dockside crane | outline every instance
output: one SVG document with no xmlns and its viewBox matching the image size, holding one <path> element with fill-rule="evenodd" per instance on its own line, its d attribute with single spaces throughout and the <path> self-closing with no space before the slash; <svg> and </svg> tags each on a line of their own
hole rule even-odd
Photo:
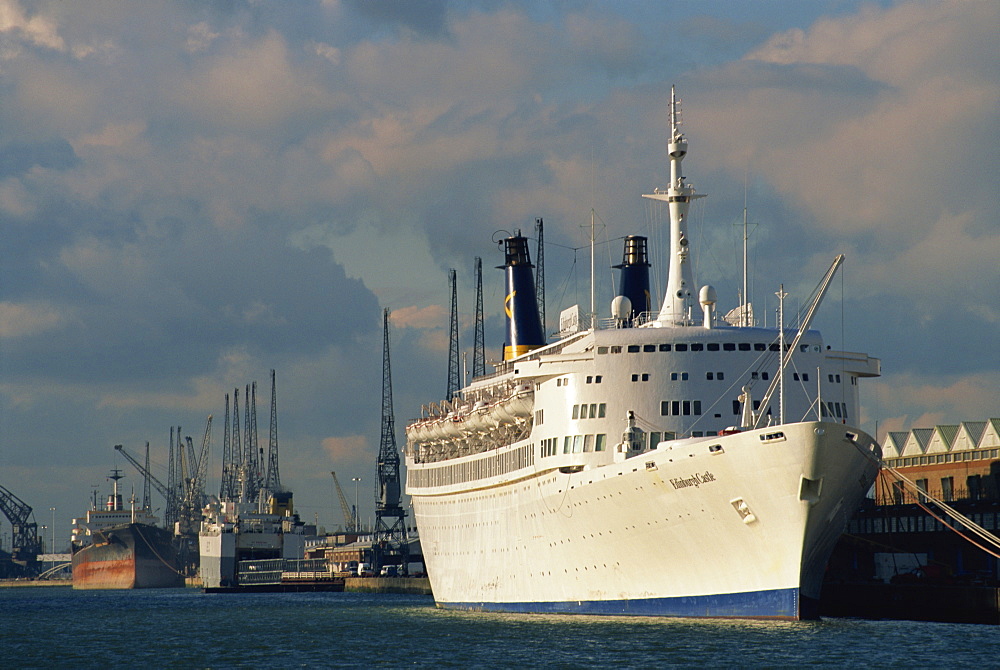
<svg viewBox="0 0 1000 670">
<path fill-rule="evenodd" d="M 473 378 L 485 375 L 485 342 L 484 331 L 482 269 L 482 261 L 481 257 L 475 257 L 476 298 L 474 332 L 474 340 L 472 374 Z"/>
<path fill-rule="evenodd" d="M 29 569 L 33 568 L 38 556 L 42 551 L 42 542 L 38 534 L 37 523 L 31 520 L 33 513 L 33 509 L 5 487 L 0 486 L 0 509 L 12 525 L 12 561 L 21 568 Z"/>
<path fill-rule="evenodd" d="M 400 504 L 401 486 L 399 453 L 396 442 L 392 396 L 390 353 L 389 309 L 384 309 L 383 314 L 384 327 L 382 427 L 377 467 L 379 497 L 376 501 L 376 518 L 373 536 L 373 562 L 376 575 L 384 565 L 399 565 L 399 575 L 408 575 L 409 545 L 405 524 L 406 511 Z M 453 292 L 453 310 L 456 308 Z"/>
<path fill-rule="evenodd" d="M 271 369 L 271 399 L 268 456 L 264 481 L 264 488 L 273 494 L 282 490 L 280 479 L 278 451 L 277 415 L 275 369 Z"/>
<path fill-rule="evenodd" d="M 345 532 L 354 532 L 358 528 L 356 512 L 348 503 L 338 479 L 335 471 L 331 472 L 345 521 Z"/>
<path fill-rule="evenodd" d="M 457 292 L 457 277 L 455 269 L 450 269 L 449 274 L 449 280 L 451 291 L 450 330 L 449 343 L 448 376 L 446 399 L 450 402 L 458 396 L 462 386 L 460 374 L 458 309 Z"/>
</svg>

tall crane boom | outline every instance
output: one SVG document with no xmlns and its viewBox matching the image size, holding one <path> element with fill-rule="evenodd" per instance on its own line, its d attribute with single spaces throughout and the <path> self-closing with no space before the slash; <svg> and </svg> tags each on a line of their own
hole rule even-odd
<svg viewBox="0 0 1000 670">
<path fill-rule="evenodd" d="M 171 499 L 170 490 L 168 486 L 164 484 L 158 479 L 131 454 L 120 444 L 114 446 L 115 450 L 121 453 L 124 458 L 137 469 L 138 472 L 144 476 L 169 503 Z"/>
<path fill-rule="evenodd" d="M 213 416 L 209 415 L 207 418 L 207 423 L 200 454 L 197 461 L 197 469 L 192 479 L 192 483 L 190 489 L 196 505 L 199 510 L 205 502 L 205 488 L 209 458 L 211 439 Z"/>
<path fill-rule="evenodd" d="M 814 297 L 809 306 L 806 314 L 791 344 L 787 345 L 785 351 L 781 353 L 780 365 L 783 369 L 791 360 L 801 339 L 809 328 L 818 310 L 837 271 L 843 263 L 845 258 L 843 254 L 836 257 L 824 276 L 819 283 L 814 293 Z M 781 375 L 779 371 L 770 384 L 757 410 L 753 427 L 756 428 L 761 426 L 766 415 L 771 398 L 777 388 Z M 779 324 L 779 329 L 784 329 L 784 324 Z"/>
<path fill-rule="evenodd" d="M 345 520 L 345 531 L 354 531 L 357 527 L 355 516 L 350 507 L 343 492 L 335 471 L 331 471 L 336 490 Z"/>
</svg>

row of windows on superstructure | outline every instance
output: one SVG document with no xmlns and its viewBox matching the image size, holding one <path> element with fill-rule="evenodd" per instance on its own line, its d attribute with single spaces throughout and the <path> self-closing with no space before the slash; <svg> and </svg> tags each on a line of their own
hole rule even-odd
<svg viewBox="0 0 1000 670">
<path fill-rule="evenodd" d="M 705 375 L 706 380 L 712 381 L 717 380 L 725 380 L 725 375 L 723 371 L 707 371 Z M 669 372 L 671 381 L 687 381 L 690 377 L 688 372 L 675 372 Z M 636 373 L 631 375 L 631 381 L 636 382 L 645 382 L 650 380 L 650 373 Z M 810 382 L 809 373 L 794 372 L 791 377 L 795 381 Z M 750 379 L 770 380 L 770 373 L 766 371 L 761 372 L 753 371 Z M 601 383 L 603 379 L 602 375 L 592 376 L 588 375 L 585 380 L 586 384 Z M 836 373 L 828 375 L 830 383 L 841 383 L 841 375 Z M 558 378 L 556 386 L 569 386 L 569 378 Z M 856 378 L 852 376 L 852 383 L 856 382 Z M 536 384 L 536 390 L 540 389 L 540 384 Z"/>
<path fill-rule="evenodd" d="M 605 418 L 606 414 L 606 403 L 586 403 L 573 406 L 572 415 L 572 419 Z"/>
<path fill-rule="evenodd" d="M 820 402 L 821 413 L 824 418 L 831 418 L 835 417 L 844 419 L 848 418 L 848 409 L 846 403 L 840 402 L 827 401 L 825 402 Z"/>
<path fill-rule="evenodd" d="M 780 351 L 779 343 L 749 343 L 745 342 L 739 343 L 727 342 L 725 343 L 681 343 L 669 344 L 619 345 L 597 346 L 597 354 L 639 353 L 664 352 L 737 351 Z M 810 344 L 801 344 L 800 349 L 803 353 L 809 350 Z M 784 348 L 788 349 L 787 343 Z"/>
<path fill-rule="evenodd" d="M 605 451 L 607 447 L 607 434 L 589 434 L 587 435 L 573 435 L 543 439 L 540 444 L 540 457 L 554 456 L 560 453 L 560 445 L 562 454 L 601 452 Z"/>
<path fill-rule="evenodd" d="M 504 452 L 490 454 L 472 461 L 419 469 L 411 467 L 408 472 L 409 484 L 415 487 L 444 486 L 463 483 L 502 475 L 534 465 L 534 444 L 529 444 Z"/>
</svg>

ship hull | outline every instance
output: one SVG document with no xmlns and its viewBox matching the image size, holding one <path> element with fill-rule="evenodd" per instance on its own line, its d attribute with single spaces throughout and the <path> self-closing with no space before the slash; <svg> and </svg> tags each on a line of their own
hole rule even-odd
<svg viewBox="0 0 1000 670">
<path fill-rule="evenodd" d="M 177 552 L 171 541 L 171 534 L 164 529 L 143 524 L 129 524 L 94 532 L 93 543 L 75 550 L 72 559 L 73 588 L 85 590 L 110 589 L 167 588 L 184 587 L 184 579 L 178 568 Z"/>
<path fill-rule="evenodd" d="M 589 468 L 544 468 L 545 461 L 471 491 L 410 490 L 432 589 L 439 607 L 472 610 L 733 618 L 798 619 L 815 617 L 822 575 L 835 542 L 871 484 L 877 470 L 872 437 L 844 425 L 820 422 L 808 422 L 703 439 L 679 440 L 620 462 Z"/>
</svg>

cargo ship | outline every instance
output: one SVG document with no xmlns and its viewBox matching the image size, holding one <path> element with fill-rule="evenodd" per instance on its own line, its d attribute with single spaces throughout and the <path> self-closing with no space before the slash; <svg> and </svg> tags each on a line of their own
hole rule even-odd
<svg viewBox="0 0 1000 670">
<path fill-rule="evenodd" d="M 291 493 L 281 492 L 269 496 L 267 502 L 255 503 L 244 501 L 214 501 L 205 507 L 199 532 L 200 572 L 203 587 L 206 592 L 249 591 L 260 575 L 254 574 L 259 566 L 246 563 L 278 559 L 302 560 L 305 552 L 304 526 L 293 511 Z"/>
<path fill-rule="evenodd" d="M 118 589 L 183 587 L 185 582 L 179 567 L 178 555 L 171 532 L 158 526 L 158 519 L 147 509 L 136 509 L 134 495 L 130 501 L 130 508 L 126 510 L 117 483 L 123 476 L 115 469 L 109 477 L 113 482 L 113 490 L 102 509 L 98 509 L 96 503 L 84 518 L 74 519 L 71 544 L 73 589 Z"/>
<path fill-rule="evenodd" d="M 407 483 L 430 583 L 438 607 L 471 610 L 798 620 L 816 617 L 823 572 L 836 541 L 876 477 L 881 450 L 873 438 L 854 426 L 859 418 L 859 379 L 880 375 L 880 360 L 861 353 L 832 350 L 810 323 L 844 257 L 838 255 L 798 319 L 783 318 L 783 289 L 778 291 L 780 317 L 773 328 L 757 325 L 745 286 L 738 304 L 721 316 L 713 286 L 695 287 L 687 223 L 689 205 L 700 196 L 681 172 L 689 144 L 680 130 L 679 104 L 672 89 L 668 141 L 670 184 L 643 197 L 665 202 L 669 211 L 669 267 L 664 298 L 658 310 L 650 298 L 648 238 L 626 236 L 618 290 L 607 319 L 574 307 L 563 311 L 554 343 L 545 341 L 526 238 L 517 233 L 504 240 L 506 339 L 502 361 L 448 398 L 429 404 L 406 429 Z"/>
</svg>

